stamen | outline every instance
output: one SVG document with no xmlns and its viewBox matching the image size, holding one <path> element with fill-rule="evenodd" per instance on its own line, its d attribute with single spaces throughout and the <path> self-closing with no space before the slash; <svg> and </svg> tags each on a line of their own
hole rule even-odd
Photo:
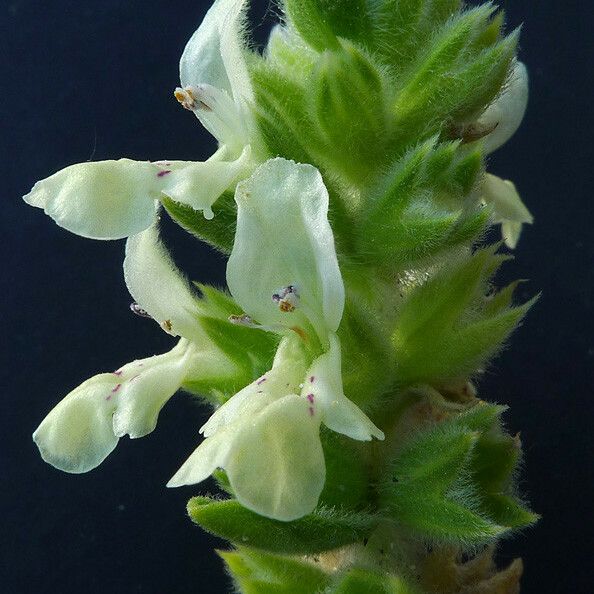
<svg viewBox="0 0 594 594">
<path fill-rule="evenodd" d="M 272 295 L 273 302 L 277 303 L 281 312 L 287 313 L 294 312 L 299 303 L 299 296 L 296 288 L 294 285 L 290 285 L 282 288 Z"/>
<path fill-rule="evenodd" d="M 202 94 L 199 89 L 189 86 L 184 88 L 175 88 L 174 95 L 178 102 L 186 109 L 190 111 L 195 111 L 201 109 L 209 111 L 212 111 L 212 107 L 206 104 L 200 97 Z"/>
<path fill-rule="evenodd" d="M 256 324 L 250 316 L 246 314 L 240 315 L 233 315 L 229 316 L 228 320 L 233 324 L 247 327 L 252 328 L 261 328 L 260 324 Z"/>
<path fill-rule="evenodd" d="M 172 331 L 172 324 L 171 320 L 168 319 L 164 321 L 161 324 L 162 329 L 169 333 Z"/>
</svg>

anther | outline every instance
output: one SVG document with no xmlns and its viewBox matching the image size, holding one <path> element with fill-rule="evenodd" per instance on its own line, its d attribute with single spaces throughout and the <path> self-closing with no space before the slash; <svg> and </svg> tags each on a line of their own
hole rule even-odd
<svg viewBox="0 0 594 594">
<path fill-rule="evenodd" d="M 273 302 L 277 303 L 281 312 L 286 313 L 294 312 L 299 303 L 299 296 L 295 286 L 294 285 L 290 285 L 279 290 L 272 295 Z"/>
<path fill-rule="evenodd" d="M 184 88 L 178 87 L 174 90 L 174 95 L 178 102 L 186 109 L 192 111 L 200 109 L 212 111 L 211 107 L 202 101 L 199 97 L 200 93 L 198 89 L 189 86 Z"/>
</svg>

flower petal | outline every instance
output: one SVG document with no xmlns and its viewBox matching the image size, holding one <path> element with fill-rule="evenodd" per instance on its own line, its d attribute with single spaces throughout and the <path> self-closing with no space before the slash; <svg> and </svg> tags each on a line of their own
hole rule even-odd
<svg viewBox="0 0 594 594">
<path fill-rule="evenodd" d="M 199 343 L 203 336 L 197 317 L 198 313 L 198 304 L 187 281 L 173 262 L 166 249 L 159 239 L 157 226 L 154 224 L 146 230 L 128 238 L 126 245 L 126 255 L 124 261 L 124 275 L 126 284 L 130 293 L 139 305 L 159 323 L 164 330 L 173 335 L 179 335 Z"/>
<path fill-rule="evenodd" d="M 244 44 L 242 32 L 245 12 L 247 4 L 246 0 L 216 0 L 206 15 L 201 25 L 188 42 L 180 60 L 180 78 L 183 89 L 176 89 L 176 96 L 183 106 L 192 110 L 206 128 L 222 143 L 228 146 L 234 152 L 249 143 L 249 133 L 255 127 L 246 104 L 252 100 L 253 93 L 249 76 L 244 57 Z"/>
<path fill-rule="evenodd" d="M 195 484 L 207 479 L 217 468 L 224 466 L 228 457 L 233 444 L 232 434 L 231 436 L 228 431 L 222 431 L 213 436 L 206 439 L 199 446 L 189 457 L 175 474 L 168 482 L 166 487 L 177 487 Z"/>
<path fill-rule="evenodd" d="M 209 437 L 241 417 L 245 418 L 258 412 L 274 401 L 288 394 L 297 392 L 301 383 L 306 369 L 303 351 L 300 343 L 300 339 L 290 336 L 284 338 L 279 345 L 271 370 L 244 388 L 216 410 L 200 431 L 205 437 Z"/>
<path fill-rule="evenodd" d="M 255 417 L 235 429 L 232 450 L 224 466 L 234 493 L 242 505 L 261 515 L 283 521 L 290 521 L 308 514 L 315 508 L 325 480 L 325 462 L 319 435 L 319 419 L 309 413 L 308 401 L 296 395 L 288 395 L 270 405 Z"/>
<path fill-rule="evenodd" d="M 333 333 L 330 337 L 330 350 L 316 359 L 307 374 L 307 378 L 302 390 L 302 395 L 306 396 L 314 406 L 321 408 L 322 421 L 328 428 L 356 440 L 368 441 L 375 437 L 380 440 L 384 440 L 384 433 L 374 425 L 372 421 L 350 400 L 343 393 L 341 370 L 341 352 L 339 339 Z"/>
<path fill-rule="evenodd" d="M 113 398 L 117 404 L 113 417 L 113 432 L 118 438 L 127 434 L 132 438 L 142 437 L 150 433 L 155 429 L 160 411 L 164 405 L 179 389 L 188 371 L 194 350 L 191 344 L 182 339 L 174 349 L 170 352 L 130 363 L 122 368 L 121 372 L 124 377 L 132 376 L 122 382 L 113 394 Z"/>
<path fill-rule="evenodd" d="M 197 210 L 202 210 L 206 219 L 213 218 L 212 206 L 219 197 L 229 188 L 236 185 L 237 181 L 248 174 L 250 161 L 250 148 L 248 144 L 243 150 L 239 158 L 231 161 L 221 160 L 212 158 L 204 162 L 190 163 L 179 169 L 173 170 L 169 176 L 162 192 L 175 201 L 188 205 Z"/>
<path fill-rule="evenodd" d="M 242 33 L 245 12 L 247 5 L 246 0 L 216 0 L 207 13 L 201 24 L 187 43 L 180 61 L 180 79 L 183 86 L 197 87 L 206 84 L 225 91 L 237 102 L 243 99 L 251 99 L 252 93 L 250 80 L 244 57 L 244 47 Z"/>
<path fill-rule="evenodd" d="M 116 404 L 111 395 L 119 380 L 114 374 L 100 374 L 86 381 L 66 396 L 45 418 L 34 433 L 33 438 L 39 449 L 43 460 L 62 471 L 73 473 L 83 473 L 95 468 L 111 453 L 118 443 L 118 438 L 114 435 L 112 427 L 112 417 Z"/>
<path fill-rule="evenodd" d="M 486 154 L 491 153 L 507 142 L 513 135 L 519 127 L 523 119 L 527 107 L 529 92 L 527 69 L 524 64 L 518 61 L 515 65 L 508 82 L 502 93 L 486 110 L 478 120 L 478 127 L 489 129 L 496 125 L 494 130 L 483 140 L 483 146 Z"/>
<path fill-rule="evenodd" d="M 232 294 L 241 307 L 261 324 L 272 326 L 280 324 L 289 327 L 301 323 L 307 317 L 324 341 L 327 332 L 336 330 L 341 320 L 344 304 L 344 287 L 337 260 L 332 231 L 328 219 L 329 196 L 320 174 L 314 167 L 276 158 L 268 161 L 257 169 L 250 178 L 238 184 L 236 192 L 238 215 L 235 243 L 227 266 L 227 282 Z M 278 290 L 294 287 L 298 301 L 294 312 L 281 309 L 272 299 Z"/>
<path fill-rule="evenodd" d="M 519 241 L 521 235 L 522 229 L 523 224 L 515 221 L 507 221 L 502 221 L 501 226 L 502 238 L 507 247 L 511 249 L 515 249 Z"/>
<path fill-rule="evenodd" d="M 504 180 L 492 174 L 486 174 L 484 180 L 482 191 L 483 191 L 483 197 L 487 204 L 493 205 L 497 218 L 516 221 L 522 223 L 533 224 L 533 217 L 522 201 L 513 182 L 508 180 Z"/>
<path fill-rule="evenodd" d="M 494 217 L 494 223 L 502 223 L 502 232 L 504 240 L 507 246 L 514 249 L 518 243 L 523 224 L 533 224 L 533 217 L 522 201 L 513 182 L 505 180 L 491 174 L 486 174 L 484 180 L 482 188 L 482 197 L 485 203 L 493 207 Z"/>
<path fill-rule="evenodd" d="M 70 166 L 41 181 L 37 182 L 29 194 L 23 197 L 26 203 L 41 208 L 59 225 L 72 232 L 85 237 L 96 239 L 119 239 L 140 232 L 152 224 L 155 219 L 161 184 L 158 168 L 147 162 L 137 162 L 126 159 L 81 163 Z"/>
</svg>

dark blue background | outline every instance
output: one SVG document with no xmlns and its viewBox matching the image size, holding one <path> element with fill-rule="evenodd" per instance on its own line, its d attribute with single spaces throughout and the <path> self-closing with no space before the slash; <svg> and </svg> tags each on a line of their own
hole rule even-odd
<svg viewBox="0 0 594 594">
<path fill-rule="evenodd" d="M 141 441 L 122 440 L 115 453 L 97 470 L 77 477 L 59 473 L 41 461 L 29 435 L 54 403 L 85 378 L 133 359 L 169 349 L 172 343 L 154 324 L 131 315 L 121 272 L 123 242 L 88 241 L 61 230 L 39 211 L 26 207 L 19 198 L 38 180 L 69 164 L 93 158 L 203 159 L 213 151 L 213 140 L 172 98 L 180 52 L 209 5 L 191 0 L 4 0 L 0 7 L 2 209 L 1 214 L 3 323 L 0 475 L 2 482 L 1 591 L 12 593 L 186 593 L 219 594 L 226 591 L 226 579 L 212 548 L 222 544 L 194 527 L 184 514 L 187 497 L 208 487 L 166 490 L 163 484 L 198 443 L 197 429 L 207 413 L 188 397 L 178 396 L 164 409 L 156 432 Z M 575 1 L 507 2 L 509 25 L 524 24 L 521 56 L 531 71 L 531 103 L 525 123 L 511 143 L 491 158 L 491 171 L 516 181 L 537 222 L 526 231 L 506 276 L 532 279 L 520 289 L 526 298 L 541 289 L 544 295 L 508 348 L 485 376 L 480 392 L 486 398 L 512 405 L 506 419 L 511 430 L 521 430 L 527 456 L 522 486 L 544 520 L 503 547 L 503 561 L 522 554 L 526 563 L 524 594 L 592 593 L 587 523 L 591 516 L 592 398 L 594 353 L 592 291 L 593 287 L 592 176 L 592 6 Z M 224 261 L 166 222 L 166 235 L 175 239 L 175 256 L 193 278 L 223 284 Z M 267 7 L 261 1 L 253 12 L 260 24 Z"/>
</svg>

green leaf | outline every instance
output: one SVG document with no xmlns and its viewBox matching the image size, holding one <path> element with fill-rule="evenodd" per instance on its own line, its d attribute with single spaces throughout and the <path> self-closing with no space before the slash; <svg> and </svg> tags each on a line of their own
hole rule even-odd
<svg viewBox="0 0 594 594">
<path fill-rule="evenodd" d="M 217 500 L 204 497 L 193 497 L 188 504 L 188 512 L 193 521 L 209 532 L 235 543 L 273 552 L 288 554 L 312 554 L 346 545 L 361 540 L 370 533 L 377 521 L 375 517 L 360 513 L 319 509 L 307 516 L 291 522 L 283 522 L 263 517 L 243 507 L 235 500 Z"/>
<path fill-rule="evenodd" d="M 359 446 L 352 440 L 322 427 L 320 436 L 323 446 L 326 465 L 326 481 L 319 500 L 319 505 L 329 508 L 342 508 L 352 510 L 360 510 L 368 504 L 369 488 L 369 473 L 364 459 L 361 455 Z"/>
<path fill-rule="evenodd" d="M 237 213 L 233 193 L 227 191 L 213 205 L 214 218 L 208 221 L 202 213 L 187 205 L 179 203 L 164 195 L 159 199 L 172 219 L 187 231 L 225 254 L 229 254 L 232 249 L 235 231 Z"/>
<path fill-rule="evenodd" d="M 313 594 L 324 591 L 329 582 L 329 578 L 326 573 L 311 563 L 241 547 L 235 551 L 217 551 L 225 562 L 230 574 L 243 594 Z"/>
<path fill-rule="evenodd" d="M 401 309 L 394 339 L 399 348 L 407 349 L 416 341 L 425 341 L 429 336 L 434 337 L 451 329 L 454 323 L 459 320 L 465 310 L 477 297 L 485 279 L 485 269 L 492 256 L 492 250 L 479 250 L 472 256 L 458 263 L 452 262 L 440 273 L 436 274 L 426 282 L 413 290 Z"/>
<path fill-rule="evenodd" d="M 496 315 L 511 308 L 514 292 L 518 285 L 524 281 L 518 280 L 509 284 L 502 289 L 486 298 L 485 309 L 485 313 L 488 315 Z"/>
<path fill-rule="evenodd" d="M 401 578 L 388 573 L 382 573 L 360 568 L 353 568 L 340 576 L 328 591 L 328 594 L 419 594 L 419 590 Z"/>
</svg>

